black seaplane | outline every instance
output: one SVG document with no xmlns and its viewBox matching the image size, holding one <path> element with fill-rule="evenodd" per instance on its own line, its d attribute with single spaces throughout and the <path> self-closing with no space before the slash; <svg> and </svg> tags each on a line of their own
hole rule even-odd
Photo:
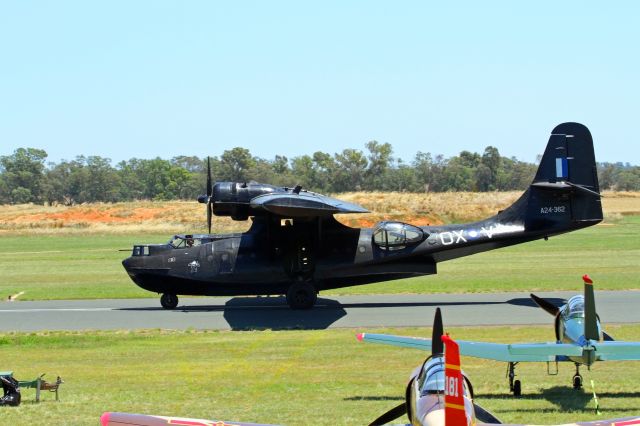
<svg viewBox="0 0 640 426">
<path fill-rule="evenodd" d="M 132 280 L 143 289 L 161 294 L 161 305 L 168 309 L 177 308 L 179 295 L 233 296 L 244 295 L 285 295 L 290 308 L 307 309 L 314 306 L 319 291 L 437 273 L 438 262 L 569 232 L 599 223 L 603 217 L 591 134 L 585 126 L 577 123 L 563 123 L 553 130 L 533 182 L 514 204 L 492 217 L 474 223 L 420 227 L 400 222 L 384 221 L 371 228 L 354 228 L 343 225 L 334 218 L 334 214 L 363 213 L 368 211 L 357 205 L 304 190 L 299 186 L 291 188 L 254 183 L 218 182 L 212 185 L 210 167 L 207 174 L 207 193 L 197 199 L 206 205 L 209 234 L 177 235 L 166 244 L 135 245 L 131 256 L 122 263 Z M 211 234 L 211 216 L 229 216 L 235 220 L 253 220 L 248 232 L 232 234 Z"/>
</svg>

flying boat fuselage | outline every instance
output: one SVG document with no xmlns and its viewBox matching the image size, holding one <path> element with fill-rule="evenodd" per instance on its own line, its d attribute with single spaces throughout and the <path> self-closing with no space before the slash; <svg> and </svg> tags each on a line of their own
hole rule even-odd
<svg viewBox="0 0 640 426">
<path fill-rule="evenodd" d="M 438 262 L 569 232 L 596 224 L 603 219 L 591 136 L 587 128 L 576 123 L 564 123 L 554 129 L 533 182 L 516 202 L 496 215 L 481 221 L 465 224 L 419 227 L 399 222 L 384 221 L 371 228 L 352 228 L 339 223 L 332 215 L 368 212 L 363 207 L 345 201 L 304 190 L 299 186 L 288 188 L 256 183 L 218 182 L 213 185 L 209 166 L 207 170 L 207 193 L 197 199 L 205 204 L 209 230 L 213 215 L 230 217 L 235 220 L 253 220 L 250 229 L 246 233 L 223 235 L 182 235 L 166 245 L 135 245 L 131 256 L 122 262 L 134 282 L 144 289 L 160 293 L 163 308 L 177 307 L 177 295 L 257 295 L 286 294 L 289 305 L 295 308 L 312 308 L 319 291 L 437 273 Z"/>
</svg>

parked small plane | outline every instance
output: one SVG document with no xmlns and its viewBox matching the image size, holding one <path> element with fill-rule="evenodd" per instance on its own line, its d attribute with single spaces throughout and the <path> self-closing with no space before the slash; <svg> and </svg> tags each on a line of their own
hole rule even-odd
<svg viewBox="0 0 640 426">
<path fill-rule="evenodd" d="M 583 275 L 584 294 L 571 297 L 568 302 L 561 307 L 557 307 L 548 301 L 531 294 L 532 299 L 544 310 L 555 316 L 554 328 L 557 342 L 546 343 L 502 344 L 467 341 L 458 341 L 462 355 L 508 362 L 508 373 L 510 389 L 516 397 L 521 395 L 521 380 L 515 380 L 515 366 L 520 362 L 556 362 L 556 373 L 558 362 L 574 362 L 577 371 L 573 377 L 573 386 L 575 390 L 582 387 L 582 377 L 579 371 L 580 365 L 586 365 L 589 369 L 596 361 L 615 360 L 640 360 L 640 342 L 630 342 L 616 341 L 602 329 L 595 307 L 595 299 L 592 279 L 587 275 Z M 365 333 L 359 336 L 361 341 L 427 350 L 431 350 L 432 340 L 422 338 Z"/>
<path fill-rule="evenodd" d="M 372 422 L 370 426 L 384 425 L 406 414 L 410 422 L 409 426 L 460 426 L 502 424 L 495 416 L 474 402 L 473 386 L 461 368 L 459 343 L 448 336 L 442 334 L 442 323 L 440 310 L 438 307 L 434 322 L 431 355 L 411 374 L 405 393 L 406 401 L 390 410 Z M 617 425 L 640 425 L 640 417 L 624 418 L 574 423 L 574 425 L 596 426 Z M 359 335 L 359 340 L 365 336 Z"/>
<path fill-rule="evenodd" d="M 418 227 L 406 223 L 382 221 L 373 228 L 356 229 L 342 225 L 332 215 L 340 213 L 360 213 L 368 211 L 357 205 L 303 190 L 300 186 L 285 188 L 255 183 L 218 182 L 212 185 L 210 167 L 207 174 L 207 193 L 197 199 L 206 206 L 209 235 L 177 235 L 166 244 L 135 245 L 131 256 L 122 262 L 132 281 L 144 289 L 162 294 L 160 301 L 163 308 L 172 309 L 178 305 L 178 295 L 232 296 L 237 295 L 285 295 L 291 308 L 306 309 L 314 306 L 318 291 L 437 273 L 438 262 L 569 232 L 596 224 L 603 219 L 591 133 L 584 125 L 564 122 L 553 130 L 533 182 L 514 204 L 486 220 L 466 224 Z M 246 233 L 223 235 L 211 234 L 211 216 L 229 216 L 235 220 L 253 219 L 252 225 Z"/>
<path fill-rule="evenodd" d="M 405 402 L 393 408 L 372 422 L 372 426 L 383 425 L 395 420 L 406 414 L 411 423 L 406 426 L 463 426 L 500 424 L 499 420 L 492 414 L 475 403 L 472 385 L 461 369 L 459 345 L 447 335 L 443 335 L 441 312 L 437 308 L 432 335 L 431 353 L 423 363 L 414 370 L 410 377 L 405 394 Z M 101 416 L 101 426 L 151 426 L 174 425 L 212 426 L 251 425 L 246 423 L 231 423 L 206 420 L 135 414 L 106 412 Z M 640 417 L 630 417 L 628 418 L 576 423 L 573 425 L 596 426 L 621 426 L 640 425 Z"/>
</svg>

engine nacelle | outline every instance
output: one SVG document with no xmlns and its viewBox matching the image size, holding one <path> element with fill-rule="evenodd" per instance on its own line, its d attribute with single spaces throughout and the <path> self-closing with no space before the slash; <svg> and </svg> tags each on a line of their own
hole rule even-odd
<svg viewBox="0 0 640 426">
<path fill-rule="evenodd" d="M 237 221 L 247 220 L 249 216 L 254 216 L 263 212 L 262 210 L 257 211 L 250 206 L 251 199 L 260 195 L 272 193 L 285 193 L 288 191 L 284 188 L 266 184 L 255 183 L 225 182 L 217 182 L 213 187 L 212 195 L 213 211 L 216 216 L 228 216 Z"/>
</svg>

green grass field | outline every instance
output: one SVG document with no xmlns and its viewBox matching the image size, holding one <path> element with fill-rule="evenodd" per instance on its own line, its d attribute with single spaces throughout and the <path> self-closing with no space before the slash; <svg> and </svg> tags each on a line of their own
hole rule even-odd
<svg viewBox="0 0 640 426">
<path fill-rule="evenodd" d="M 59 404 L 53 401 L 53 395 L 45 394 L 43 403 L 33 404 L 34 390 L 23 390 L 23 406 L 0 408 L 0 424 L 97 424 L 101 412 L 109 410 L 288 424 L 365 424 L 401 401 L 407 377 L 424 355 L 417 351 L 357 343 L 354 330 L 290 331 L 245 331 L 241 332 L 148 330 L 109 332 L 65 332 L 0 334 L 0 370 L 11 369 L 20 380 L 29 380 L 46 371 L 50 380 L 58 373 L 65 379 Z M 556 237 L 439 264 L 439 275 L 336 290 L 329 294 L 465 292 L 575 290 L 580 287 L 580 275 L 590 273 L 599 289 L 638 289 L 639 285 L 640 216 L 625 216 L 615 222 Z M 167 242 L 169 234 L 99 234 L 57 233 L 53 235 L 0 235 L 0 298 L 23 292 L 20 300 L 147 297 L 157 297 L 134 286 L 119 263 L 133 244 Z M 562 365 L 558 376 L 546 376 L 546 364 L 519 365 L 518 374 L 523 383 L 524 398 L 514 399 L 509 396 L 504 364 L 464 358 L 464 368 L 474 383 L 478 402 L 507 422 L 555 423 L 638 414 L 640 369 L 632 362 L 599 363 L 591 372 L 583 369 L 586 384 L 594 379 L 603 415 L 596 417 L 590 391 L 574 392 L 570 387 L 573 365 Z M 450 328 L 454 338 L 493 341 L 553 341 L 553 333 L 550 327 Z M 640 325 L 608 326 L 608 330 L 616 339 L 640 340 Z M 430 329 L 366 330 L 411 335 L 429 335 Z"/>
<path fill-rule="evenodd" d="M 60 392 L 61 402 L 55 402 L 53 394 L 45 393 L 41 404 L 33 403 L 34 390 L 23 390 L 23 404 L 19 407 L 0 407 L 0 423 L 5 424 L 97 424 L 100 414 L 106 410 L 285 424 L 362 425 L 401 402 L 407 378 L 414 367 L 420 364 L 425 354 L 419 351 L 356 342 L 354 329 L 313 331 L 249 331 L 245 332 L 183 331 L 62 332 L 0 335 L 0 368 L 11 368 L 19 380 L 31 379 L 46 371 L 51 380 L 59 373 L 65 380 Z M 625 362 L 598 363 L 591 371 L 582 371 L 588 389 L 575 392 L 570 386 L 574 365 L 562 364 L 558 376 L 546 376 L 546 364 L 519 364 L 517 372 L 523 383 L 523 398 L 509 397 L 504 363 L 463 358 L 463 368 L 474 384 L 477 401 L 506 422 L 564 423 L 569 421 L 635 415 L 640 405 L 640 393 L 637 388 L 640 372 L 636 364 Z M 551 327 L 452 328 L 448 330 L 454 338 L 493 341 L 546 341 L 553 338 Z M 617 338 L 629 340 L 640 338 L 640 325 L 611 326 L 607 330 Z M 413 335 L 427 335 L 431 330 L 407 328 L 368 330 Z M 590 382 L 595 380 L 602 416 L 595 415 Z"/>
<path fill-rule="evenodd" d="M 579 277 L 587 272 L 594 278 L 599 289 L 640 289 L 640 265 L 638 261 L 640 253 L 640 216 L 627 216 L 612 224 L 601 225 L 552 238 L 548 241 L 537 241 L 438 264 L 438 275 L 334 290 L 325 294 L 477 292 L 507 291 L 574 290 L 580 285 Z M 119 234 L 90 234 L 85 236 L 74 233 L 49 235 L 4 235 L 0 237 L 0 269 L 3 275 L 0 281 L 0 299 L 24 291 L 20 300 L 103 298 L 156 297 L 155 294 L 141 290 L 130 281 L 120 263 L 129 253 L 117 249 L 130 249 L 134 243 L 158 243 L 167 241 L 170 235 L 150 234 L 123 235 Z"/>
</svg>

